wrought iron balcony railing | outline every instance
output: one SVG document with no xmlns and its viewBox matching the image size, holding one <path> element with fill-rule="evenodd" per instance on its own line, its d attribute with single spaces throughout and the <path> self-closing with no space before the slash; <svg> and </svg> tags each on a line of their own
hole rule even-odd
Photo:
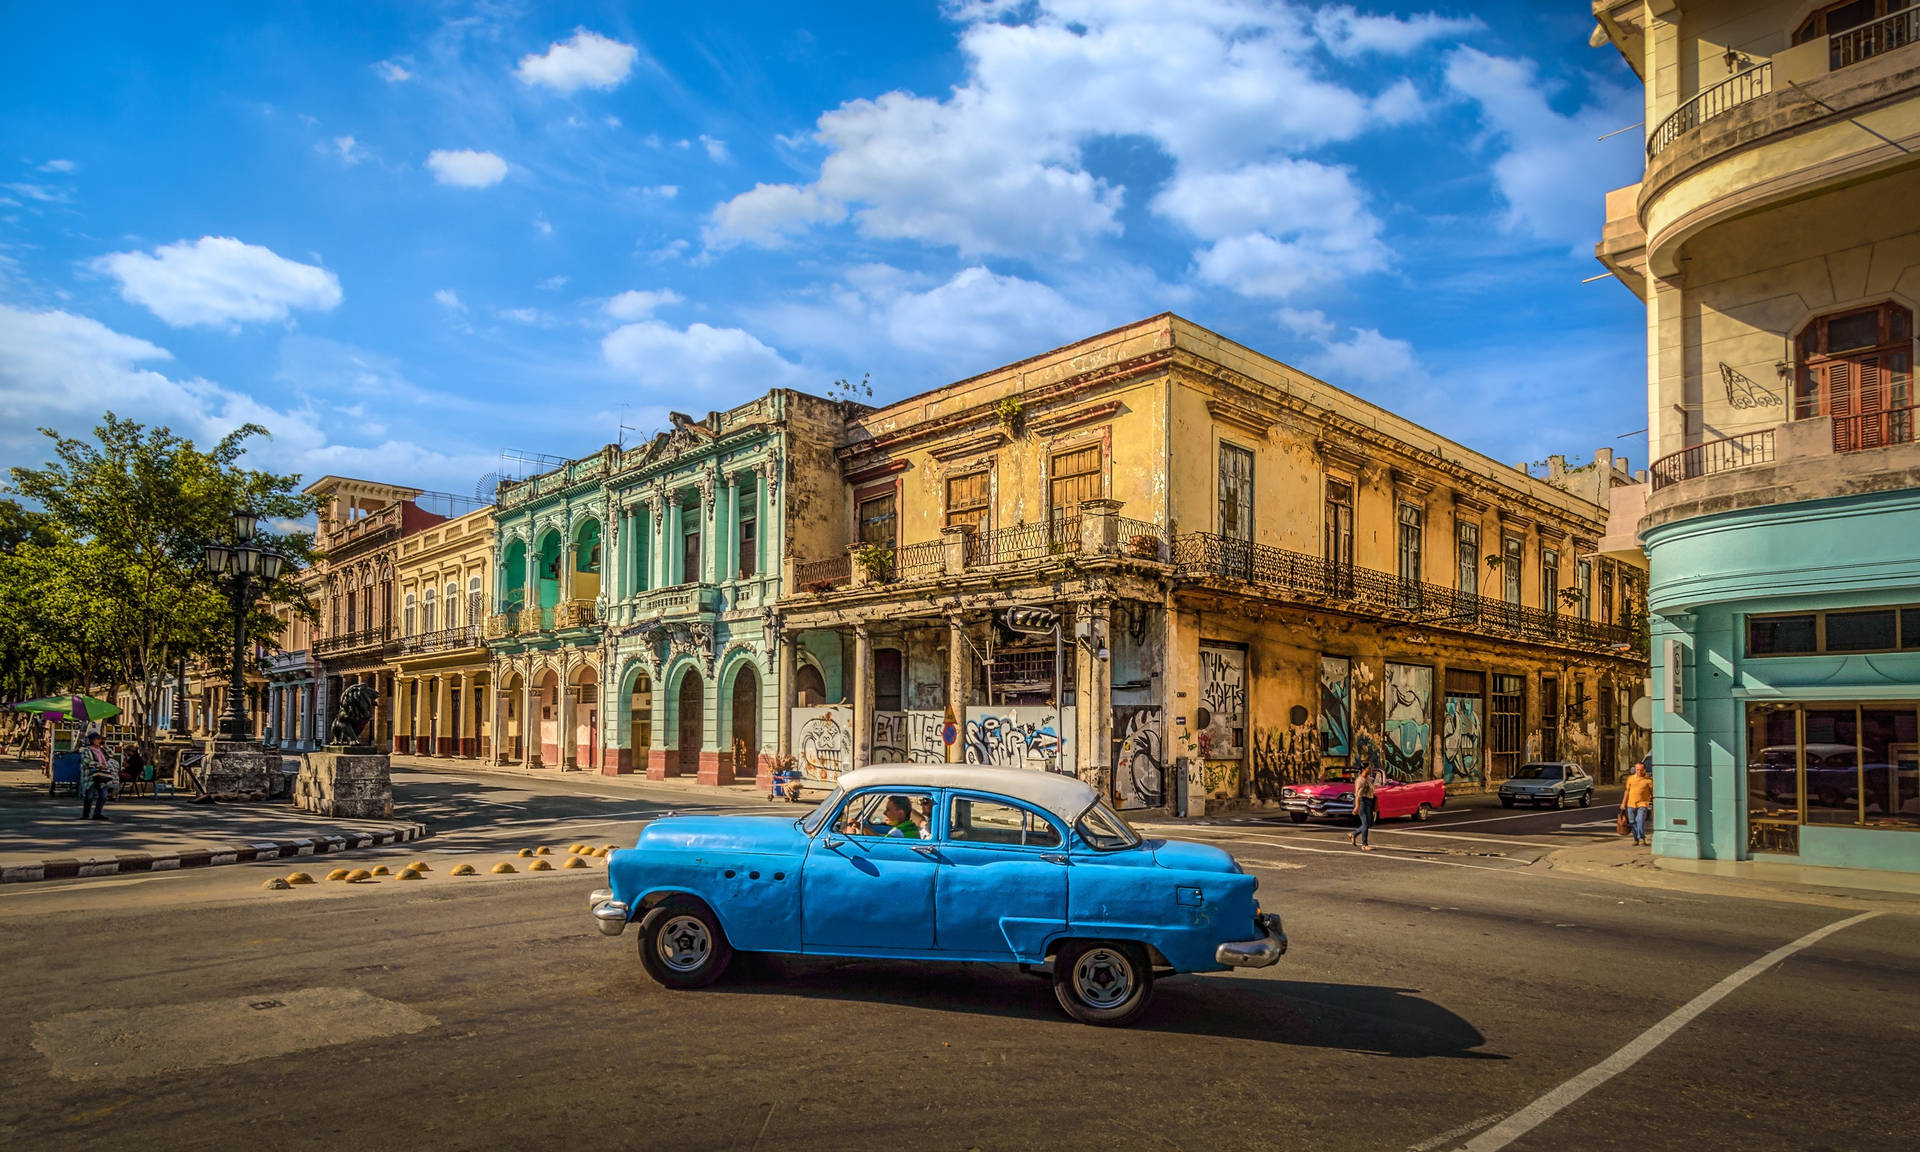
<svg viewBox="0 0 1920 1152">
<path fill-rule="evenodd" d="M 827 588 L 846 583 L 851 579 L 851 559 L 846 553 L 820 560 L 795 563 L 795 582 L 801 589 Z"/>
<path fill-rule="evenodd" d="M 1775 429 L 1769 428 L 1702 443 L 1665 456 L 1650 467 L 1652 491 L 1658 491 L 1674 483 L 1771 462 L 1775 459 Z"/>
<path fill-rule="evenodd" d="M 315 651 L 322 655 L 335 655 L 360 649 L 383 646 L 389 637 L 390 627 L 382 626 L 354 631 L 320 639 L 315 645 Z"/>
<path fill-rule="evenodd" d="M 1772 91 L 1772 63 L 1764 62 L 1699 92 L 1662 121 L 1649 135 L 1646 150 L 1650 162 L 1679 137 L 1709 120 Z"/>
<path fill-rule="evenodd" d="M 390 654 L 401 656 L 410 656 L 445 651 L 479 647 L 481 643 L 481 628 L 477 625 L 466 625 L 400 637 L 386 645 Z"/>
<path fill-rule="evenodd" d="M 969 564 L 1004 564 L 1050 556 L 1077 554 L 1081 551 L 1081 521 L 1077 515 L 1015 525 L 975 536 L 975 557 L 969 558 Z"/>
<path fill-rule="evenodd" d="M 1829 69 L 1836 70 L 1920 41 L 1920 8 L 1911 8 L 1829 37 Z"/>
<path fill-rule="evenodd" d="M 1834 417 L 1834 451 L 1847 452 L 1914 443 L 1916 405 L 1855 415 Z"/>
<path fill-rule="evenodd" d="M 1250 584 L 1270 593 L 1316 606 L 1336 606 L 1344 610 L 1472 631 L 1508 635 L 1536 641 L 1613 648 L 1634 643 L 1633 630 L 1623 625 L 1596 623 L 1368 569 L 1211 533 L 1188 533 L 1174 540 L 1173 563 L 1189 577 Z"/>
</svg>

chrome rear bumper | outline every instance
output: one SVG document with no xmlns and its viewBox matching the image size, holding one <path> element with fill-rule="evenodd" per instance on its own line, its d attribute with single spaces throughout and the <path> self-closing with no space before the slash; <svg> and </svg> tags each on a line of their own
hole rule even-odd
<svg viewBox="0 0 1920 1152">
<path fill-rule="evenodd" d="M 1253 940 L 1221 943 L 1216 950 L 1216 962 L 1232 967 L 1267 967 L 1277 962 L 1288 950 L 1288 941 L 1283 931 L 1280 916 L 1272 913 L 1258 913 L 1255 917 L 1255 924 L 1263 936 Z"/>
<path fill-rule="evenodd" d="M 589 894 L 590 912 L 603 936 L 620 936 L 630 919 L 631 911 L 627 904 L 614 899 L 611 889 L 598 889 Z"/>
</svg>

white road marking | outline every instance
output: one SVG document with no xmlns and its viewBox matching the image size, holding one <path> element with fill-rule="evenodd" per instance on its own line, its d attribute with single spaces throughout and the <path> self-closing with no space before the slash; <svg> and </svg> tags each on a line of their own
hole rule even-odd
<svg viewBox="0 0 1920 1152">
<path fill-rule="evenodd" d="M 1495 1113 L 1468 1122 L 1446 1132 L 1408 1147 L 1407 1152 L 1431 1152 L 1453 1140 L 1466 1136 L 1487 1126 L 1501 1119 L 1501 1114 Z"/>
<path fill-rule="evenodd" d="M 1464 820 L 1446 820 L 1442 818 L 1435 820 L 1438 825 L 1445 827 L 1453 827 L 1476 824 L 1534 818 L 1555 810 L 1551 809 L 1535 809 L 1537 810 L 1506 816 L 1479 818 Z"/>
<path fill-rule="evenodd" d="M 1628 1069 L 1691 1021 L 1746 983 L 1787 958 L 1840 931 L 1877 916 L 1879 912 L 1866 912 L 1825 926 L 1760 957 L 1687 1002 L 1606 1059 L 1565 1082 L 1463 1146 L 1465 1152 L 1498 1152 L 1615 1076 Z"/>
<path fill-rule="evenodd" d="M 1602 827 L 1613 828 L 1617 822 L 1613 819 L 1606 819 L 1579 823 L 1564 823 L 1558 826 L 1562 829 L 1576 829 Z"/>
<path fill-rule="evenodd" d="M 1236 837 L 1228 842 L 1237 843 L 1259 844 L 1291 851 L 1354 857 L 1378 861 L 1402 862 L 1494 871 L 1523 875 L 1541 875 L 1527 872 L 1524 868 L 1512 868 L 1469 864 L 1460 862 L 1438 860 L 1416 856 L 1382 856 L 1377 853 L 1365 853 L 1356 848 L 1341 849 L 1325 848 L 1311 848 L 1298 845 L 1240 837 Z M 1394 850 L 1389 846 L 1380 846 L 1389 851 Z"/>
</svg>

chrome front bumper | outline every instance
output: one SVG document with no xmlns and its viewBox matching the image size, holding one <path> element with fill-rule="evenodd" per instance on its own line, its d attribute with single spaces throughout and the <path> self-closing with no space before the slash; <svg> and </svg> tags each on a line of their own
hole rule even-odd
<svg viewBox="0 0 1920 1152">
<path fill-rule="evenodd" d="M 1289 812 L 1304 812 L 1314 816 L 1328 816 L 1349 815 L 1353 813 L 1354 807 L 1351 801 L 1323 800 L 1319 798 L 1297 797 L 1283 798 L 1282 807 Z"/>
<path fill-rule="evenodd" d="M 1221 943 L 1216 950 L 1216 962 L 1231 967 L 1267 967 L 1277 962 L 1288 950 L 1288 941 L 1283 931 L 1280 916 L 1272 913 L 1258 913 L 1255 917 L 1255 925 L 1262 933 L 1261 937 L 1253 940 Z"/>
<path fill-rule="evenodd" d="M 629 920 L 631 912 L 627 904 L 613 898 L 614 894 L 610 889 L 598 889 L 589 894 L 590 913 L 603 935 L 612 936 L 621 935 Z"/>
</svg>

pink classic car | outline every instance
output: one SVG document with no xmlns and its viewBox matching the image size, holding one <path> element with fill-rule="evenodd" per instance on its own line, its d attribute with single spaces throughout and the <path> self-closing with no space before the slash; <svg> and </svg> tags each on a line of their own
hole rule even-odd
<svg viewBox="0 0 1920 1152">
<path fill-rule="evenodd" d="M 1352 779 L 1358 771 L 1345 767 L 1332 767 L 1325 770 L 1321 781 L 1283 787 L 1281 795 L 1283 805 L 1295 823 L 1304 823 L 1311 817 L 1352 818 L 1354 810 Z M 1376 787 L 1377 815 L 1382 819 L 1405 817 L 1423 821 L 1445 804 L 1445 783 L 1442 779 L 1405 780 L 1384 772 L 1379 778 Z"/>
</svg>

